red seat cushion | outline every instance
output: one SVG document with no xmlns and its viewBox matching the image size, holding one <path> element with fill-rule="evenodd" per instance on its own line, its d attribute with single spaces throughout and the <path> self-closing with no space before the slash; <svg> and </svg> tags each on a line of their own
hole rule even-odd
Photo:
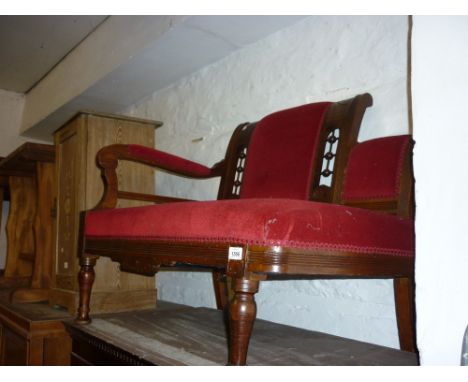
<svg viewBox="0 0 468 382">
<path fill-rule="evenodd" d="M 327 250 L 402 256 L 412 256 L 414 252 L 413 224 L 412 220 L 352 207 L 299 200 L 285 199 L 239 199 L 230 200 L 199 202 L 185 202 L 139 207 L 93 211 L 89 212 L 86 219 L 85 234 L 87 238 L 128 239 L 194 242 L 248 244 Z"/>
</svg>

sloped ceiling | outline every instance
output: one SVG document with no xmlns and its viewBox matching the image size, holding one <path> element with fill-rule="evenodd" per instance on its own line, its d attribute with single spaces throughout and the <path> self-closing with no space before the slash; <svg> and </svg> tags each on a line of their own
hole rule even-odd
<svg viewBox="0 0 468 382">
<path fill-rule="evenodd" d="M 110 113 L 118 113 L 147 96 L 206 66 L 227 56 L 235 51 L 266 37 L 299 21 L 306 16 L 109 16 L 2 16 L 0 20 L 0 47 L 2 54 L 0 69 L 0 88 L 26 93 L 21 132 L 23 136 L 52 141 L 52 132 L 81 110 L 91 110 Z"/>
<path fill-rule="evenodd" d="M 0 16 L 0 50 L 1 54 L 0 67 L 0 89 L 22 93 L 26 93 L 38 82 L 76 46 L 90 34 L 101 22 L 105 20 L 107 16 Z"/>
</svg>

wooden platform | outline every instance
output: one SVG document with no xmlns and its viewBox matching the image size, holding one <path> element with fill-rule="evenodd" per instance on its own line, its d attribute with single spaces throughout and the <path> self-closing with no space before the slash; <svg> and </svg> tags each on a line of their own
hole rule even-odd
<svg viewBox="0 0 468 382">
<path fill-rule="evenodd" d="M 227 335 L 222 311 L 206 308 L 194 308 L 158 302 L 158 310 L 151 310 L 95 316 L 90 325 L 81 326 L 66 320 L 65 325 L 73 339 L 72 364 L 79 365 L 225 365 L 228 359 Z M 305 330 L 261 320 L 256 320 L 247 361 L 250 365 L 417 365 L 417 358 L 415 354 L 312 331 Z"/>
<path fill-rule="evenodd" d="M 0 366 L 9 365 L 23 366 L 28 365 L 70 365 L 71 340 L 61 320 L 72 318 L 66 310 L 50 308 L 46 303 L 13 303 L 9 302 L 10 290 L 0 290 Z"/>
</svg>

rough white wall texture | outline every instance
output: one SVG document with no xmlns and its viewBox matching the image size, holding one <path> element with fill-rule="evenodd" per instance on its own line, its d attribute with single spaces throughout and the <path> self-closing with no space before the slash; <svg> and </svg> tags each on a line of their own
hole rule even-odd
<svg viewBox="0 0 468 382">
<path fill-rule="evenodd" d="M 416 143 L 414 153 L 414 167 L 416 182 L 416 297 L 418 345 L 422 365 L 456 365 L 460 363 L 463 335 L 468 322 L 467 292 L 468 288 L 468 238 L 466 231 L 468 224 L 468 166 L 466 158 L 468 139 L 466 116 L 468 73 L 468 17 L 421 17 L 414 17 L 413 42 L 413 74 L 412 78 L 414 121 L 414 136 Z"/>
<path fill-rule="evenodd" d="M 406 79 L 406 55 L 407 17 L 324 17 L 311 17 L 245 48 L 156 93 L 123 112 L 137 116 L 162 120 L 165 125 L 156 132 L 157 148 L 209 165 L 223 158 L 228 141 L 235 126 L 244 121 L 254 121 L 271 112 L 305 103 L 323 100 L 335 101 L 348 98 L 363 92 L 370 92 L 374 98 L 374 105 L 365 116 L 360 136 L 360 140 L 407 132 Z M 263 282 L 257 295 L 258 317 L 265 319 L 398 348 L 392 284 L 390 280 L 302 280 Z M 160 272 L 158 278 L 159 298 L 192 305 L 211 306 L 215 304 L 210 274 L 205 272 Z M 218 182 L 182 180 L 159 172 L 156 181 L 159 194 L 206 200 L 215 198 Z"/>
</svg>

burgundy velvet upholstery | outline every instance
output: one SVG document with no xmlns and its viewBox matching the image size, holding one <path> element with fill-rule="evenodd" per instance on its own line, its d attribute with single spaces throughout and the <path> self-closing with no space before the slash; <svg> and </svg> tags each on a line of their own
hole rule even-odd
<svg viewBox="0 0 468 382">
<path fill-rule="evenodd" d="M 226 241 L 235 244 L 253 244 L 271 246 L 279 246 L 330 251 L 339 250 L 360 253 L 402 256 L 411 256 L 414 252 L 413 221 L 390 215 L 345 206 L 290 199 L 239 199 L 218 201 L 173 203 L 160 205 L 129 208 L 91 211 L 87 216 L 85 234 L 87 238 L 130 239 L 213 243 Z"/>
<path fill-rule="evenodd" d="M 211 169 L 198 163 L 163 152 L 152 148 L 134 144 L 128 145 L 129 154 L 145 161 L 152 162 L 165 169 L 170 171 L 186 173 L 196 177 L 209 177 L 212 173 Z"/>
<path fill-rule="evenodd" d="M 370 140 L 360 143 L 353 148 L 349 156 L 342 196 L 343 200 L 364 200 L 394 198 L 399 195 L 400 179 L 405 155 L 410 147 L 411 136 L 407 135 L 401 135 Z"/>
<path fill-rule="evenodd" d="M 248 149 L 246 166 L 244 172 L 240 198 L 267 198 L 272 197 L 277 198 L 308 199 L 310 191 L 312 167 L 316 158 L 317 143 L 325 115 L 330 103 L 325 102 L 304 105 L 270 114 L 257 123 Z"/>
</svg>

